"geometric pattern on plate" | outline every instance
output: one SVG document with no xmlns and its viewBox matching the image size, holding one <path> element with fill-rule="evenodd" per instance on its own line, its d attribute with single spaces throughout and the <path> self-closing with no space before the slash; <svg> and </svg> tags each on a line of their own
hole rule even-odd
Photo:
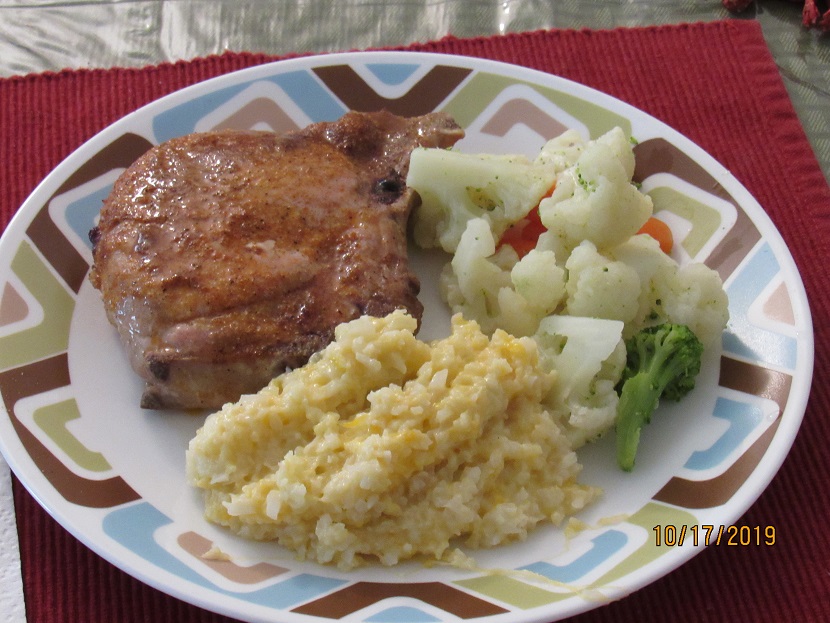
<svg viewBox="0 0 830 623">
<path fill-rule="evenodd" d="M 758 466 L 774 437 L 787 406 L 798 354 L 797 316 L 775 252 L 735 199 L 699 164 L 664 138 L 649 138 L 636 145 L 636 177 L 679 234 L 678 245 L 689 258 L 705 262 L 722 276 L 729 294 L 732 320 L 725 335 L 715 406 L 710 416 L 724 432 L 707 447 L 692 451 L 681 472 L 671 477 L 640 510 L 616 525 L 586 532 L 580 555 L 566 559 L 546 558 L 508 575 L 474 574 L 456 582 L 381 582 L 353 581 L 302 573 L 265 562 L 251 567 L 202 557 L 213 545 L 209 539 L 173 522 L 111 470 L 106 456 L 84 446 L 71 432 L 71 423 L 83 417 L 73 399 L 67 356 L 69 328 L 77 295 L 89 269 L 88 244 L 84 237 L 115 175 L 154 144 L 185 133 L 219 127 L 287 129 L 339 117 L 349 109 L 368 111 L 385 108 L 398 114 L 417 115 L 441 108 L 486 142 L 510 135 L 547 139 L 574 125 L 596 137 L 617 124 L 629 133 L 633 124 L 625 115 L 571 94 L 510 76 L 424 61 L 417 63 L 334 64 L 274 73 L 191 96 L 184 95 L 152 116 L 146 138 L 132 131 L 120 135 L 63 179 L 56 191 L 35 210 L 0 284 L 0 391 L 11 425 L 31 460 L 62 498 L 81 507 L 112 509 L 101 519 L 103 532 L 141 558 L 189 582 L 236 599 L 298 614 L 337 620 L 363 610 L 362 620 L 419 623 L 443 620 L 442 611 L 463 620 L 523 611 L 579 597 L 584 590 L 613 586 L 625 576 L 663 556 L 678 556 L 677 549 L 655 547 L 649 533 L 655 524 L 697 524 L 693 510 L 716 507 L 730 500 Z M 161 529 L 174 530 L 173 546 L 159 543 Z M 533 574 L 544 582 L 529 581 L 522 573 Z"/>
</svg>

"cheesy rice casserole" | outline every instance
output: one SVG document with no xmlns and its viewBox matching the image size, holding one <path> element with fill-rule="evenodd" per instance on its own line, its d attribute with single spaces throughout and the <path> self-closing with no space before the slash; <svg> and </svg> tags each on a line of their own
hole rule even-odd
<svg viewBox="0 0 830 623">
<path fill-rule="evenodd" d="M 541 404 L 557 378 L 540 366 L 536 342 L 530 338 L 516 338 L 499 329 L 489 339 L 475 322 L 454 315 L 450 337 L 427 344 L 415 338 L 416 321 L 401 310 L 383 318 L 363 317 L 338 327 L 335 341 L 303 367 L 279 376 L 257 394 L 246 396 L 209 417 L 189 446 L 187 460 L 188 479 L 204 490 L 207 518 L 247 538 L 277 541 L 300 557 L 349 569 L 374 560 L 390 566 L 406 558 L 447 559 L 459 544 L 480 549 L 523 538 L 540 522 L 558 523 L 583 508 L 599 494 L 599 490 L 576 482 L 581 468 L 561 428 Z"/>
</svg>

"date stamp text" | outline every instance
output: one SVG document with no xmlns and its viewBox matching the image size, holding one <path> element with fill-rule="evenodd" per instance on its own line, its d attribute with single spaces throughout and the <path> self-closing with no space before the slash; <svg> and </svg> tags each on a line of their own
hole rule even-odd
<svg viewBox="0 0 830 623">
<path fill-rule="evenodd" d="M 721 525 L 704 524 L 696 525 L 684 525 L 665 524 L 653 526 L 654 540 L 656 546 L 680 547 L 687 543 L 696 546 L 722 545 L 729 546 L 773 546 L 776 542 L 776 531 L 775 526 Z"/>
</svg>

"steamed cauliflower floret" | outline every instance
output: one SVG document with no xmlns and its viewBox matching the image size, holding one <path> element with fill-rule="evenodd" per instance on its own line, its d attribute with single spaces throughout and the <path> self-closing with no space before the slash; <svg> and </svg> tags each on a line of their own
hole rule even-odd
<svg viewBox="0 0 830 623">
<path fill-rule="evenodd" d="M 558 172 L 564 170 L 572 165 L 578 158 L 585 148 L 586 142 L 577 130 L 569 129 L 558 136 L 546 142 L 534 160 L 535 164 L 542 164 L 551 167 Z"/>
<path fill-rule="evenodd" d="M 728 320 L 728 300 L 719 275 L 703 264 L 694 263 L 682 266 L 661 250 L 657 241 L 647 235 L 638 235 L 602 254 L 589 242 L 583 242 L 572 253 L 565 264 L 568 274 L 565 314 L 622 320 L 625 324 L 623 337 L 628 338 L 647 326 L 668 322 L 688 325 L 704 344 L 712 344 L 720 337 Z"/>
<path fill-rule="evenodd" d="M 559 381 L 547 395 L 545 403 L 559 419 L 571 444 L 575 448 L 600 436 L 612 427 L 616 416 L 618 397 L 615 389 L 626 363 L 626 348 L 622 337 L 623 325 L 622 321 L 570 316 L 549 316 L 541 321 L 539 328 L 534 337 L 539 345 L 544 363 L 557 371 Z"/>
<path fill-rule="evenodd" d="M 582 396 L 574 396 L 567 402 L 569 417 L 563 421 L 565 433 L 574 449 L 578 448 L 599 438 L 614 426 L 619 398 L 615 389 L 625 362 L 626 348 L 622 342 L 614 351 L 610 360 L 605 364 L 595 380 L 590 392 Z"/>
<path fill-rule="evenodd" d="M 461 313 L 467 318 L 476 320 L 488 334 L 493 332 L 498 324 L 495 319 L 498 305 L 498 294 L 501 289 L 510 285 L 510 273 L 497 263 L 495 253 L 495 240 L 488 224 L 484 219 L 473 219 L 468 222 L 459 242 L 457 250 L 451 262 L 443 272 L 441 285 L 447 300 L 454 312 Z"/>
<path fill-rule="evenodd" d="M 512 224 L 523 218 L 551 188 L 556 177 L 556 171 L 551 167 L 533 163 L 524 156 L 473 155 L 433 148 L 417 148 L 412 152 L 406 184 L 417 191 L 422 203 L 414 215 L 414 238 L 422 248 L 439 247 L 450 253 L 455 251 L 469 220 L 481 217 L 487 222 L 497 238 Z"/>
<path fill-rule="evenodd" d="M 534 250 L 520 260 L 509 246 L 496 251 L 496 244 L 491 230 L 485 219 L 473 219 L 468 222 L 449 267 L 442 272 L 441 287 L 445 298 L 453 311 L 478 322 L 486 333 L 491 334 L 497 327 L 517 336 L 533 335 L 541 318 L 557 309 L 565 294 L 565 270 L 558 266 L 553 252 Z"/>
<path fill-rule="evenodd" d="M 556 254 L 552 251 L 534 249 L 516 263 L 511 272 L 511 281 L 517 293 L 521 295 L 534 310 L 538 311 L 541 316 L 549 315 L 557 309 L 565 294 L 565 270 L 556 264 Z"/>
<path fill-rule="evenodd" d="M 672 278 L 658 284 L 658 290 L 666 317 L 672 322 L 687 325 L 706 346 L 715 343 L 720 339 L 729 317 L 727 296 L 723 288 L 720 276 L 713 270 L 702 264 L 689 264 L 678 269 Z"/>
<path fill-rule="evenodd" d="M 616 127 L 596 139 L 593 143 L 594 147 L 601 146 L 609 150 L 613 153 L 613 158 L 622 165 L 624 172 L 625 178 L 629 180 L 633 177 L 636 163 L 632 144 L 621 128 Z"/>
<path fill-rule="evenodd" d="M 637 232 L 652 214 L 653 208 L 651 199 L 639 191 L 631 182 L 634 166 L 634 157 L 630 145 L 621 129 L 616 128 L 598 139 L 587 144 L 574 164 L 557 176 L 555 189 L 550 197 L 542 200 L 539 207 L 542 222 L 549 231 L 555 233 L 561 240 L 561 246 L 568 250 L 573 249 L 585 240 L 592 242 L 598 249 L 607 249 L 622 243 Z"/>
<path fill-rule="evenodd" d="M 567 291 L 567 300 L 565 311 L 568 315 L 592 317 L 617 320 L 627 323 L 635 318 L 639 309 L 640 280 L 636 271 L 622 262 L 613 260 L 599 253 L 592 242 L 584 241 L 572 253 L 565 264 L 568 272 Z"/>
<path fill-rule="evenodd" d="M 666 321 L 662 295 L 663 285 L 667 280 L 672 279 L 678 268 L 677 263 L 660 249 L 659 244 L 654 238 L 646 235 L 637 235 L 608 252 L 610 259 L 623 263 L 637 273 L 640 284 L 638 294 L 637 312 L 628 323 L 624 332 L 624 337 L 629 338 L 646 326 Z"/>
<path fill-rule="evenodd" d="M 704 344 L 712 344 L 719 338 L 728 320 L 728 300 L 719 275 L 703 264 L 695 263 L 682 266 L 660 250 L 659 243 L 649 236 L 638 235 L 608 252 L 610 257 L 634 269 L 640 279 L 639 308 L 637 314 L 626 327 L 625 337 L 630 337 L 646 326 L 669 322 L 688 325 Z"/>
<path fill-rule="evenodd" d="M 525 298 L 509 286 L 499 290 L 497 302 L 497 315 L 493 318 L 494 326 L 504 330 L 515 336 L 523 337 L 531 335 L 535 330 L 541 317 Z"/>
</svg>

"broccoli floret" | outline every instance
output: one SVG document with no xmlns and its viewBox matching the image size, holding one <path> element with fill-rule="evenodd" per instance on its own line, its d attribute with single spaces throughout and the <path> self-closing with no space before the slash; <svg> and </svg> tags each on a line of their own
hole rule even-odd
<svg viewBox="0 0 830 623">
<path fill-rule="evenodd" d="M 648 423 L 661 398 L 678 401 L 694 388 L 696 377 L 700 370 L 704 345 L 687 325 L 666 323 L 644 329 L 626 341 L 627 363 L 618 387 L 620 395 L 616 419 L 617 461 L 622 470 L 629 471 L 633 469 L 641 428 Z"/>
</svg>

